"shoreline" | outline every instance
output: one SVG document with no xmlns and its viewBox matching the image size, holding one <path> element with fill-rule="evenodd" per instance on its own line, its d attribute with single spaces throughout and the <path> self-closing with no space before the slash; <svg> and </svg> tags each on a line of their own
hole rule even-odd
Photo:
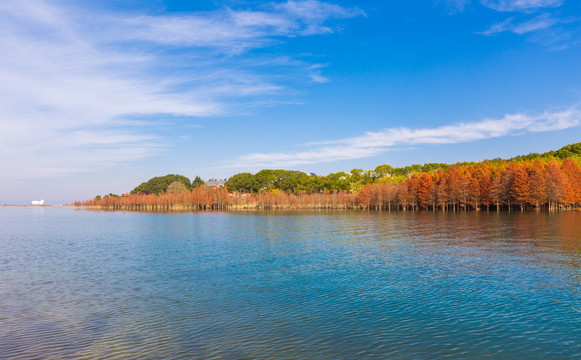
<svg viewBox="0 0 581 360">
<path fill-rule="evenodd" d="M 402 213 L 471 213 L 551 213 L 575 211 L 581 211 L 581 207 L 566 208 L 566 207 L 554 210 L 542 209 L 511 210 L 503 208 L 499 210 L 493 209 L 458 209 L 454 210 L 446 209 L 404 209 L 393 207 L 391 209 L 385 208 L 381 208 L 349 206 L 300 206 L 278 205 L 261 206 L 244 204 L 239 204 L 233 205 L 231 204 L 227 206 L 212 208 L 213 207 L 201 208 L 180 205 L 152 207 L 154 206 L 144 206 L 140 207 L 134 206 L 73 206 L 76 210 L 87 211 L 126 212 L 161 213 L 232 212 L 274 212 L 297 211 L 326 212 L 324 211 L 339 212 L 371 212 Z"/>
<path fill-rule="evenodd" d="M 0 205 L 0 208 L 39 208 L 58 207 L 73 207 L 70 205 Z"/>
</svg>

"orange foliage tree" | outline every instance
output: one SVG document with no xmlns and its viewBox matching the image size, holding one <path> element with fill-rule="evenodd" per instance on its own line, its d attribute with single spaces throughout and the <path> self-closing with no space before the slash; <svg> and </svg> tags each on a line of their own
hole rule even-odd
<svg viewBox="0 0 581 360">
<path fill-rule="evenodd" d="M 477 163 L 452 165 L 446 169 L 440 168 L 426 172 L 417 171 L 404 177 L 391 178 L 387 175 L 361 186 L 358 191 L 344 190 L 329 190 L 314 188 L 310 191 L 285 191 L 278 189 L 264 189 L 258 192 L 230 192 L 224 187 L 199 186 L 191 190 L 179 188 L 157 195 L 144 193 L 132 195 L 98 197 L 74 204 L 79 207 L 99 209 L 149 211 L 219 210 L 237 208 L 262 208 L 346 209 L 407 210 L 425 209 L 438 210 L 485 210 L 539 209 L 543 208 L 550 211 L 581 206 L 581 168 L 575 160 L 568 158 L 561 162 L 553 158 L 519 161 L 488 161 Z"/>
</svg>

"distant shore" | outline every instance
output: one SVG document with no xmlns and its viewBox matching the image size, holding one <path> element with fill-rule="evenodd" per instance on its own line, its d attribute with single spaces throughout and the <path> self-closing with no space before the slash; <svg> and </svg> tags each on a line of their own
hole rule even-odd
<svg viewBox="0 0 581 360">
<path fill-rule="evenodd" d="M 57 207 L 69 207 L 72 205 L 0 205 L 0 208 L 38 208 Z"/>
</svg>

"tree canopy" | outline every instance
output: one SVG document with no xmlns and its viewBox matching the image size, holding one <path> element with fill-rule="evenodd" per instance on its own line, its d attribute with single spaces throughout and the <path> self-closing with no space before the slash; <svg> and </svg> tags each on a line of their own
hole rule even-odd
<svg viewBox="0 0 581 360">
<path fill-rule="evenodd" d="M 187 191 L 187 189 L 185 185 L 181 182 L 177 181 L 173 181 L 168 187 L 167 192 L 170 193 L 174 194 L 178 194 L 184 191 Z"/>
<path fill-rule="evenodd" d="M 229 194 L 226 188 L 201 186 L 190 191 L 183 191 L 185 185 L 175 181 L 167 191 L 159 195 L 124 195 L 120 197 L 112 194 L 76 205 L 109 209 L 162 210 L 179 209 L 225 209 L 235 207 L 264 209 L 271 208 L 339 209 L 414 210 L 422 209 L 436 211 L 497 210 L 543 210 L 554 211 L 581 207 L 581 168 L 578 162 L 571 158 L 561 159 L 552 158 L 517 161 L 488 161 L 452 165 L 445 170 L 441 167 L 434 171 L 414 173 L 406 177 L 396 176 L 372 179 L 372 172 L 355 169 L 343 176 L 324 177 L 311 175 L 296 171 L 270 170 L 261 172 L 258 183 L 255 175 L 244 173 L 233 176 L 229 181 L 231 187 L 239 190 Z M 348 184 L 354 190 L 325 190 L 329 179 Z M 260 191 L 252 192 L 260 186 Z"/>
<path fill-rule="evenodd" d="M 413 165 L 401 168 L 394 168 L 389 165 L 380 165 L 374 170 L 353 169 L 348 173 L 343 172 L 331 173 L 325 176 L 315 175 L 293 170 L 268 169 L 262 170 L 253 175 L 247 172 L 233 175 L 225 184 L 230 192 L 248 192 L 256 193 L 271 190 L 280 190 L 286 193 L 299 193 L 304 192 L 313 193 L 327 191 L 340 191 L 357 190 L 368 184 L 378 181 L 397 180 L 404 179 L 414 173 L 434 171 L 441 168 L 446 169 L 450 166 L 446 164 L 426 164 L 422 165 Z"/>
<path fill-rule="evenodd" d="M 183 184 L 187 190 L 191 190 L 192 186 L 189 179 L 182 175 L 173 174 L 169 174 L 161 177 L 155 177 L 148 180 L 148 181 L 141 184 L 132 190 L 130 194 L 148 193 L 152 193 L 158 195 L 161 193 L 166 192 L 171 183 L 176 182 L 176 181 Z"/>
<path fill-rule="evenodd" d="M 367 185 L 378 182 L 389 182 L 393 184 L 397 184 L 415 175 L 425 173 L 435 173 L 439 171 L 447 171 L 451 166 L 472 167 L 477 166 L 477 162 L 463 162 L 453 165 L 442 163 L 426 163 L 422 165 L 418 164 L 395 168 L 387 164 L 379 165 L 374 170 L 352 169 L 349 173 L 342 172 L 332 173 L 325 176 L 311 175 L 298 171 L 275 169 L 265 169 L 253 174 L 247 172 L 234 175 L 225 183 L 228 190 L 232 192 L 258 193 L 262 191 L 279 190 L 288 193 L 299 193 L 303 192 L 314 193 L 326 191 L 357 191 Z M 581 162 L 581 142 L 568 145 L 556 151 L 552 151 L 541 154 L 534 153 L 513 158 L 507 161 L 517 162 L 538 159 L 548 160 L 554 158 L 561 160 L 571 158 Z M 508 160 L 495 159 L 485 161 L 499 166 Z"/>
<path fill-rule="evenodd" d="M 205 183 L 200 176 L 196 176 L 194 180 L 193 179 L 191 186 L 193 187 L 191 188 L 196 188 L 205 184 Z"/>
<path fill-rule="evenodd" d="M 374 170 L 353 169 L 348 172 L 339 172 L 321 176 L 294 170 L 265 169 L 254 174 L 246 172 L 234 175 L 228 179 L 222 192 L 210 196 L 203 180 L 197 175 L 192 183 L 186 176 L 174 174 L 153 178 L 141 184 L 131 191 L 132 196 L 141 194 L 148 202 L 152 201 L 148 194 L 178 196 L 187 189 L 193 202 L 205 207 L 212 206 L 210 198 L 220 199 L 217 205 L 221 209 L 228 201 L 226 195 L 247 203 L 254 201 L 259 204 L 296 204 L 300 201 L 306 207 L 324 200 L 339 206 L 359 206 L 391 209 L 392 204 L 401 208 L 449 209 L 512 208 L 556 209 L 562 207 L 581 206 L 581 142 L 568 145 L 558 150 L 540 154 L 532 153 L 507 160 L 499 159 L 452 164 L 436 163 L 417 164 L 396 168 L 386 164 L 377 166 Z M 139 201 L 134 199 L 128 200 L 129 194 L 117 195 L 111 193 L 102 197 L 98 196 L 92 201 L 102 203 Z"/>
<path fill-rule="evenodd" d="M 577 160 L 581 159 L 581 142 L 569 144 L 556 151 L 549 151 L 541 154 L 537 153 L 531 153 L 527 155 L 522 155 L 515 157 L 509 160 L 520 161 L 532 160 L 537 158 L 544 159 L 553 157 L 560 160 L 564 160 L 567 158 L 573 158 Z"/>
<path fill-rule="evenodd" d="M 242 192 L 246 193 L 254 191 L 254 183 L 255 175 L 248 173 L 239 173 L 229 178 L 225 185 L 230 190 L 228 191 Z"/>
</svg>

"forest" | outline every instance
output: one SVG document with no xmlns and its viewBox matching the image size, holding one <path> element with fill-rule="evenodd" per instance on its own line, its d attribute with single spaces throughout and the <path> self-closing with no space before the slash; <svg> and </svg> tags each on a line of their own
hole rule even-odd
<svg viewBox="0 0 581 360">
<path fill-rule="evenodd" d="M 340 172 L 322 176 L 287 170 L 262 170 L 255 174 L 247 173 L 236 174 L 229 178 L 224 187 L 210 187 L 201 184 L 199 177 L 192 183 L 184 176 L 176 175 L 154 178 L 122 196 L 112 194 L 81 202 L 76 202 L 74 206 L 91 209 L 112 209 L 158 211 L 216 210 L 235 209 L 361 209 L 385 211 L 397 210 L 406 211 L 426 210 L 431 211 L 512 211 L 539 210 L 554 211 L 578 208 L 581 204 L 581 143 L 575 143 L 556 151 L 540 154 L 531 154 L 506 160 L 499 159 L 452 164 L 437 164 L 413 165 L 402 168 L 394 168 L 388 165 L 381 165 L 372 170 L 354 169 L 347 173 Z"/>
</svg>

